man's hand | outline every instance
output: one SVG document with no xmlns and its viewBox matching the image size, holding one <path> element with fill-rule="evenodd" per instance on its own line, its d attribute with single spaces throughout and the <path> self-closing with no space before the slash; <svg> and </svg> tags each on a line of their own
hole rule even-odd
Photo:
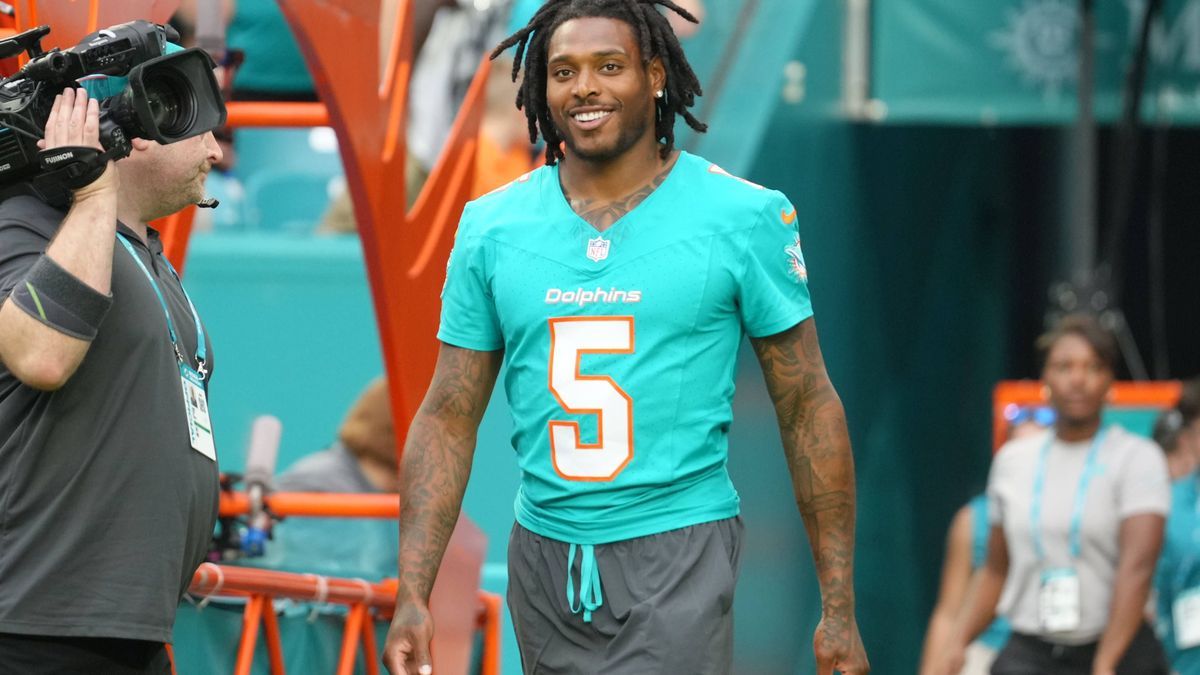
<svg viewBox="0 0 1200 675">
<path fill-rule="evenodd" d="M 433 671 L 430 653 L 430 644 L 433 633 L 433 624 L 432 617 L 425 603 L 415 600 L 411 600 L 397 605 L 389 630 L 383 655 L 384 664 L 391 675 L 431 675 Z"/>
<path fill-rule="evenodd" d="M 817 666 L 817 675 L 832 675 L 836 672 L 845 675 L 868 675 L 870 667 L 855 619 L 852 615 L 847 616 L 833 613 L 824 613 L 814 635 L 814 650 Z"/>
<path fill-rule="evenodd" d="M 92 147 L 103 151 L 99 138 L 99 102 L 89 97 L 85 89 L 73 89 L 68 87 L 54 99 L 46 124 L 44 139 L 38 142 L 38 147 L 44 150 L 72 146 Z M 103 174 L 90 184 L 75 191 L 75 200 L 79 201 L 95 195 L 103 194 L 115 197 L 118 185 L 118 178 L 113 162 L 109 161 Z"/>
</svg>

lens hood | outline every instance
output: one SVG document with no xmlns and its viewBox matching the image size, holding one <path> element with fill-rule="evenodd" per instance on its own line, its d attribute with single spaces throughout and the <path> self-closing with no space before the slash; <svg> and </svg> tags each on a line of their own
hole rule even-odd
<svg viewBox="0 0 1200 675">
<path fill-rule="evenodd" d="M 126 90 L 110 104 L 109 109 L 114 118 L 120 119 L 133 136 L 144 138 L 167 144 L 205 133 L 223 125 L 226 119 L 226 111 L 218 84 L 213 72 L 214 63 L 208 53 L 196 48 L 191 48 L 149 60 L 131 69 L 127 75 L 128 83 Z"/>
</svg>

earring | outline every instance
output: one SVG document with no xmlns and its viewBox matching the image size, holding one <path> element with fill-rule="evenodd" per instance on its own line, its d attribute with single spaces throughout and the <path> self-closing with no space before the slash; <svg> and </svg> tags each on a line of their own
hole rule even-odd
<svg viewBox="0 0 1200 675">
<path fill-rule="evenodd" d="M 664 95 L 664 90 L 660 89 L 655 92 L 655 97 L 661 99 Z"/>
</svg>

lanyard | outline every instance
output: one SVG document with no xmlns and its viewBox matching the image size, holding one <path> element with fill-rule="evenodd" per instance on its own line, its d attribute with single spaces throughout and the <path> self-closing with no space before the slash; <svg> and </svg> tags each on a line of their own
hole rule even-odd
<svg viewBox="0 0 1200 675">
<path fill-rule="evenodd" d="M 1103 429 L 1096 436 L 1091 444 L 1076 493 L 1070 522 L 1069 539 L 1071 560 L 1079 559 L 1082 550 L 1081 535 L 1083 510 L 1089 484 L 1094 473 L 1098 451 L 1107 433 L 1107 429 Z M 1046 466 L 1049 452 L 1056 435 L 1051 431 L 1047 440 L 1041 448 L 1035 474 L 1031 510 L 1032 534 L 1035 551 L 1039 560 L 1046 558 L 1041 535 L 1041 505 L 1044 489 Z"/>
<path fill-rule="evenodd" d="M 119 233 L 118 238 L 124 247 L 147 278 L 155 293 L 164 312 L 171 341 L 176 355 L 180 363 L 186 362 L 179 348 L 177 336 L 171 316 L 160 288 L 126 236 Z M 196 326 L 197 340 L 196 355 L 197 371 L 202 381 L 206 376 L 207 372 L 205 368 L 206 356 L 206 348 L 204 331 L 198 313 L 183 286 L 180 277 L 171 264 L 163 258 L 172 274 L 180 285 L 180 289 L 189 305 Z"/>
</svg>

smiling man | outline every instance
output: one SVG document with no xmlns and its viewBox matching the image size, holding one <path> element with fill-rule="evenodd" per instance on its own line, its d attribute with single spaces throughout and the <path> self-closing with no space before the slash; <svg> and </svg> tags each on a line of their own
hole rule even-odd
<svg viewBox="0 0 1200 675">
<path fill-rule="evenodd" d="M 693 22 L 694 17 L 667 0 L 550 0 L 492 55 L 517 45 L 514 79 L 526 68 L 517 103 L 528 116 L 531 138 L 544 137 L 548 165 L 469 205 L 462 217 L 443 295 L 439 358 L 433 381 L 408 434 L 402 469 L 400 587 L 384 660 L 393 675 L 431 673 L 429 594 L 466 487 L 478 426 L 503 363 L 522 478 L 509 550 L 509 603 L 526 673 L 729 673 L 732 669 L 732 605 L 742 543 L 739 498 L 726 469 L 736 356 L 743 334 L 750 336 L 774 403 L 799 509 L 809 536 L 821 586 L 823 613 L 813 641 L 819 674 L 859 675 L 869 670 L 854 616 L 854 468 L 842 405 L 826 373 L 813 320 L 795 210 L 784 196 L 730 175 L 706 160 L 674 149 L 676 116 L 698 131 L 706 129 L 688 110 L 702 92 L 660 5 Z"/>
</svg>

